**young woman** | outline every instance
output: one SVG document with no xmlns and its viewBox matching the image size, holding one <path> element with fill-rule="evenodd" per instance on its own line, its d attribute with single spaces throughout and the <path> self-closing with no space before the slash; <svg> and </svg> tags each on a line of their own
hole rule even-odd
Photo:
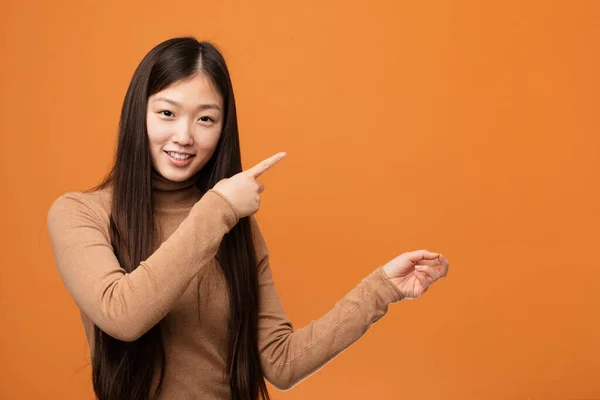
<svg viewBox="0 0 600 400">
<path fill-rule="evenodd" d="M 224 59 L 213 45 L 190 38 L 176 38 L 163 42 L 151 50 L 136 69 L 126 95 L 121 114 L 116 159 L 110 175 L 92 191 L 67 193 L 54 202 L 48 214 L 48 227 L 59 272 L 69 292 L 78 306 L 91 351 L 93 388 L 100 400 L 193 399 L 269 399 L 264 378 L 280 389 L 290 389 L 360 338 L 370 326 L 386 313 L 389 304 L 422 295 L 434 281 L 447 274 L 448 262 L 442 255 L 423 250 L 402 254 L 369 274 L 325 315 L 300 329 L 294 329 L 283 310 L 272 278 L 268 249 L 253 214 L 258 210 L 263 186 L 256 179 L 286 156 L 282 152 L 242 172 L 235 102 L 230 77 Z"/>
</svg>

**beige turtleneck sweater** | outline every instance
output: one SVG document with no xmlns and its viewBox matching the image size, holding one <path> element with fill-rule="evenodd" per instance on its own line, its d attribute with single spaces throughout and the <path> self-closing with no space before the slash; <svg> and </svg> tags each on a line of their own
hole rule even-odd
<svg viewBox="0 0 600 400">
<path fill-rule="evenodd" d="M 161 399 L 230 399 L 229 385 L 225 378 L 227 354 L 227 323 L 229 315 L 227 284 L 215 257 L 223 237 L 239 220 L 229 201 L 212 189 L 203 195 L 190 180 L 178 184 L 154 174 L 153 181 L 155 216 L 162 244 L 131 273 L 127 273 L 119 266 L 109 240 L 110 188 L 89 193 L 71 192 L 59 197 L 52 205 L 48 214 L 48 228 L 59 273 L 67 289 L 79 308 L 88 342 L 93 347 L 93 324 L 114 338 L 133 342 L 161 320 L 167 360 L 166 374 Z M 401 300 L 401 295 L 385 276 L 381 267 L 377 268 L 344 296 L 329 312 L 300 329 L 295 329 L 284 312 L 273 281 L 268 250 L 255 218 L 251 217 L 259 268 L 259 299 L 258 344 L 265 377 L 272 385 L 283 390 L 290 388 L 317 370 L 361 337 L 369 327 L 386 313 L 389 304 Z"/>
</svg>

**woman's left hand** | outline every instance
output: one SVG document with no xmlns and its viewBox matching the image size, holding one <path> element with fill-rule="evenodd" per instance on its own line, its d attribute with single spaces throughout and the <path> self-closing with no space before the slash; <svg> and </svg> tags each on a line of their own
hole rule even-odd
<svg viewBox="0 0 600 400">
<path fill-rule="evenodd" d="M 412 299 L 417 298 L 424 294 L 432 284 L 441 278 L 446 276 L 448 271 L 449 265 L 448 260 L 438 253 L 435 253 L 425 250 L 416 251 L 404 253 L 390 261 L 383 266 L 383 270 L 389 279 L 391 283 L 395 285 L 401 294 L 403 299 Z"/>
</svg>

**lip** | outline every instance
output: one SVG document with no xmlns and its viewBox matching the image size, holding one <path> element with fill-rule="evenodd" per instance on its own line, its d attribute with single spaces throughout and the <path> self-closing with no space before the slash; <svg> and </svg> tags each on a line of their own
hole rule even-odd
<svg viewBox="0 0 600 400">
<path fill-rule="evenodd" d="M 170 156 L 166 150 L 165 153 L 169 160 L 171 164 L 177 167 L 184 167 L 188 165 L 193 161 L 194 155 L 192 155 L 188 153 L 178 152 L 174 153 L 190 155 L 192 156 L 185 160 L 178 160 Z"/>
<path fill-rule="evenodd" d="M 167 153 L 172 152 L 179 154 L 186 155 L 191 155 L 193 156 L 194 154 L 181 151 L 169 150 L 163 150 Z"/>
</svg>

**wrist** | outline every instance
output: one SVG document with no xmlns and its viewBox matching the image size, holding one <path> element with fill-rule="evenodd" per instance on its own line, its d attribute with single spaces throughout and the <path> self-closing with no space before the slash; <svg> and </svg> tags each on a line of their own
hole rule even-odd
<svg viewBox="0 0 600 400">
<path fill-rule="evenodd" d="M 394 303 L 403 300 L 404 296 L 403 295 L 398 288 L 391 280 L 389 276 L 385 271 L 385 265 L 378 268 L 384 281 L 385 281 L 386 286 L 388 286 L 393 294 L 393 300 L 390 300 L 390 303 Z"/>
<path fill-rule="evenodd" d="M 389 263 L 387 263 L 381 267 L 382 271 L 387 279 L 390 279 L 391 277 L 391 273 Z"/>
</svg>

